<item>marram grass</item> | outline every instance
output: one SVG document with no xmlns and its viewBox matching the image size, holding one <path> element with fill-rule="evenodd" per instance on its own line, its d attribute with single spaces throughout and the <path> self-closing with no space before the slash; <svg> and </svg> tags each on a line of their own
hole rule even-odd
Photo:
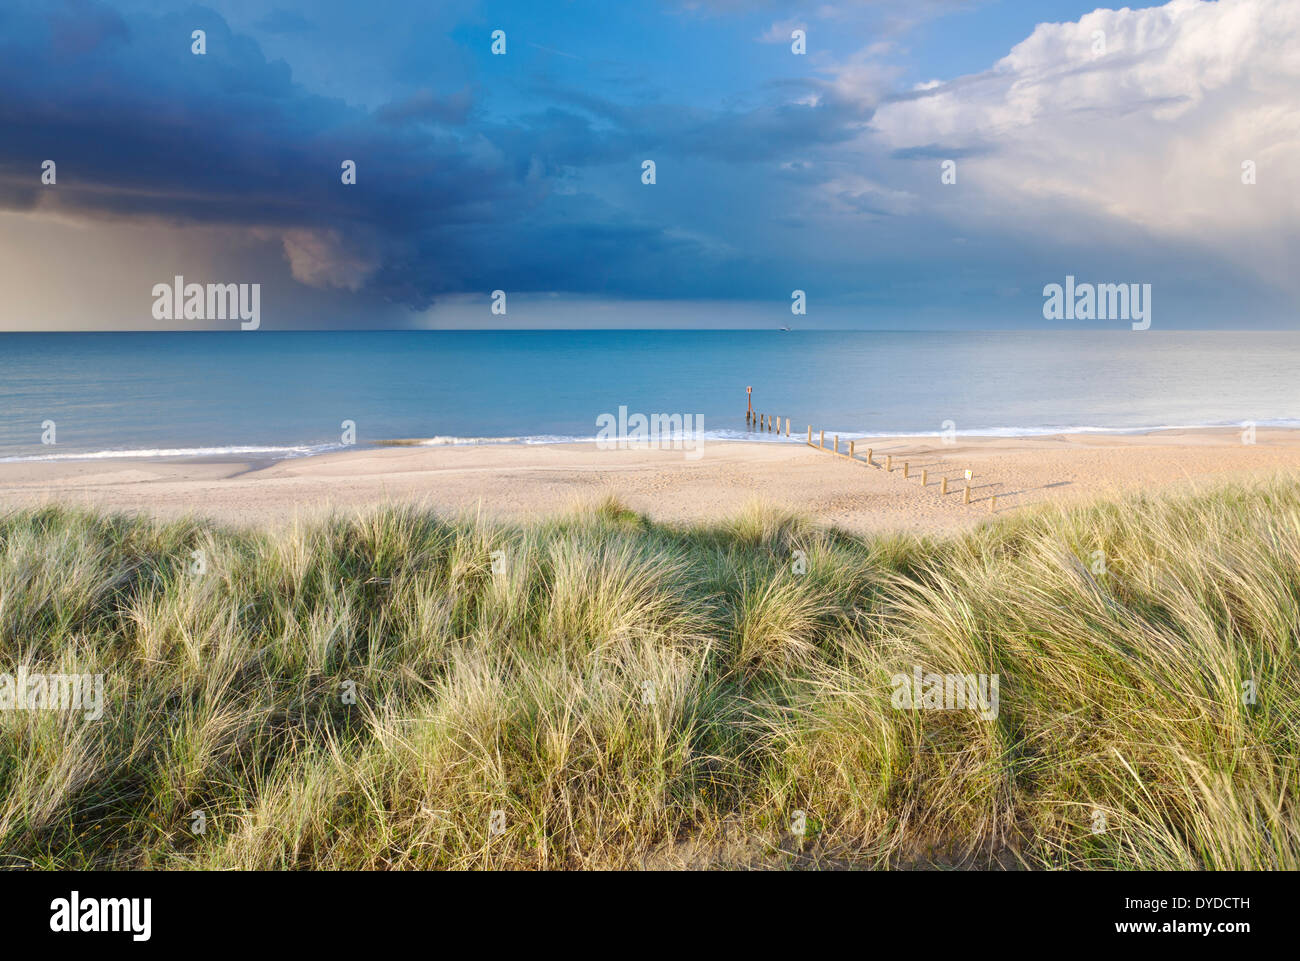
<svg viewBox="0 0 1300 961">
<path fill-rule="evenodd" d="M 1300 868 L 1300 761 L 1300 484 L 1276 483 L 1014 516 L 953 539 L 853 538 L 758 505 L 715 527 L 656 526 L 610 500 L 522 528 L 401 508 L 270 532 L 51 509 L 15 512 L 0 519 L 0 672 L 104 674 L 104 718 L 92 722 L 76 712 L 0 710 L 0 863 L 7 867 L 273 869 L 937 866 L 1128 869 Z M 917 666 L 927 672 L 998 675 L 1001 703 L 992 721 L 971 710 L 899 710 L 890 679 Z"/>
</svg>

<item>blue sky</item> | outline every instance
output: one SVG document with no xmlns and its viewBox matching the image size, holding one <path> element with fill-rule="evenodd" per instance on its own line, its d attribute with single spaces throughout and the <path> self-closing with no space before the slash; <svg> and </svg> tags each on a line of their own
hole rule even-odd
<svg viewBox="0 0 1300 961">
<path fill-rule="evenodd" d="M 195 282 L 261 282 L 264 324 L 269 328 L 579 326 L 1018 328 L 1044 327 L 1042 286 L 1065 280 L 1153 285 L 1153 327 L 1292 327 L 1299 290 L 1291 265 L 1300 251 L 1300 114 L 1299 15 L 1287 0 L 1179 0 L 1162 7 L 1115 10 L 1061 1 L 880 0 L 799 4 L 712 0 L 652 2 L 214 2 L 196 5 L 133 0 L 6 0 L 0 21 L 0 240 L 5 250 L 0 328 L 150 328 L 150 288 L 178 273 Z M 807 291 L 808 315 L 790 316 L 792 290 Z M 493 289 L 509 296 L 505 318 L 488 310 Z M 340 183 L 341 160 L 357 161 L 357 184 Z M 39 182 L 44 159 L 57 160 L 57 184 Z M 191 53 L 192 30 L 206 30 L 207 54 Z M 491 32 L 506 31 L 506 55 L 491 54 Z M 806 31 L 807 54 L 791 52 L 793 29 Z M 640 182 L 644 160 L 656 162 L 656 184 Z M 941 182 L 942 161 L 955 161 L 956 183 Z M 1242 184 L 1243 162 L 1257 170 L 1254 184 Z"/>
</svg>

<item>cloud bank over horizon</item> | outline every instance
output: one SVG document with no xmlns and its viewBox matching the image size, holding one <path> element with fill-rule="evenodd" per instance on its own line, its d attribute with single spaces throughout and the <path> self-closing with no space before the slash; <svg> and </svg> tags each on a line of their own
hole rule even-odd
<svg viewBox="0 0 1300 961">
<path fill-rule="evenodd" d="M 523 3 L 388 4 L 357 12 L 350 4 L 231 0 L 182 8 L 152 0 L 12 0 L 0 12 L 0 236 L 5 244 L 3 329 L 150 329 L 149 288 L 178 274 L 201 281 L 261 282 L 267 328 L 445 326 L 645 326 L 656 311 L 608 309 L 609 305 L 662 303 L 665 325 L 764 326 L 787 311 L 792 289 L 808 291 L 807 327 L 1043 327 L 1041 287 L 1065 277 L 1153 284 L 1159 326 L 1293 327 L 1300 280 L 1292 269 L 1300 242 L 1300 7 L 1285 0 L 1179 0 L 1149 9 L 1093 10 L 1082 4 L 832 3 L 795 11 L 782 4 L 672 3 L 617 9 L 579 1 L 552 15 Z M 512 297 L 506 318 L 489 313 L 491 290 Z M 506 31 L 506 54 L 492 54 L 492 30 Z M 57 183 L 41 183 L 44 160 L 57 162 Z M 341 182 L 343 161 L 356 162 L 356 184 Z M 204 30 L 206 53 L 192 53 L 192 31 Z M 791 50 L 791 32 L 803 31 L 807 54 Z M 655 162 L 655 184 L 642 183 L 643 161 Z"/>
</svg>

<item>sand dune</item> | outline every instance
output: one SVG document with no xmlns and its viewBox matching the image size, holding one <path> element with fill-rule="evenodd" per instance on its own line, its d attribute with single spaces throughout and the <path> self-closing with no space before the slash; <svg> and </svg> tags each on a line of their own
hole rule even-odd
<svg viewBox="0 0 1300 961">
<path fill-rule="evenodd" d="M 1179 485 L 1206 485 L 1300 469 L 1300 431 L 1260 429 L 1253 445 L 1243 444 L 1239 430 L 1162 431 L 1144 435 L 1058 435 L 1029 438 L 963 438 L 946 446 L 933 437 L 857 440 L 859 463 L 796 443 L 716 442 L 695 459 L 666 450 L 599 450 L 594 444 L 398 447 L 371 448 L 278 462 L 165 460 L 24 462 L 0 464 L 0 507 L 53 503 L 84 505 L 170 517 L 193 513 L 233 523 L 279 523 L 329 510 L 347 510 L 389 501 L 421 503 L 446 512 L 477 511 L 502 518 L 523 518 L 560 509 L 581 498 L 613 491 L 631 507 L 661 520 L 694 522 L 724 517 L 755 497 L 804 512 L 825 523 L 860 532 L 891 530 L 944 531 L 978 523 L 989 516 L 989 500 L 995 495 L 998 515 L 1044 500 L 1062 502 Z M 868 468 L 860 461 L 869 445 L 877 465 L 892 454 L 895 471 Z M 961 476 L 966 468 L 974 471 L 970 506 L 963 504 Z M 940 477 L 950 478 L 949 495 L 940 496 Z M 920 471 L 928 470 L 928 487 L 921 487 Z M 902 478 L 904 460 L 913 476 Z"/>
</svg>

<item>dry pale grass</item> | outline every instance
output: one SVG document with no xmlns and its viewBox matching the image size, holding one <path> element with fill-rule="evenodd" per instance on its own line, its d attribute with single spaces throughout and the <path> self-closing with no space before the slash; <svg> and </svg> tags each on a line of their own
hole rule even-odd
<svg viewBox="0 0 1300 961">
<path fill-rule="evenodd" d="M 1141 869 L 1300 868 L 1296 740 L 1300 725 L 1300 485 L 1283 483 L 1022 515 L 947 541 L 852 538 L 757 504 L 715 528 L 656 526 L 607 499 L 523 528 L 393 508 L 270 534 L 49 509 L 14 513 L 0 520 L 0 670 L 106 674 L 104 719 L 54 712 L 0 710 L 0 852 L 5 864 L 53 868 L 501 868 L 1000 865 Z M 919 666 L 933 673 L 998 674 L 1000 712 L 899 710 L 891 701 L 891 677 Z"/>
</svg>

